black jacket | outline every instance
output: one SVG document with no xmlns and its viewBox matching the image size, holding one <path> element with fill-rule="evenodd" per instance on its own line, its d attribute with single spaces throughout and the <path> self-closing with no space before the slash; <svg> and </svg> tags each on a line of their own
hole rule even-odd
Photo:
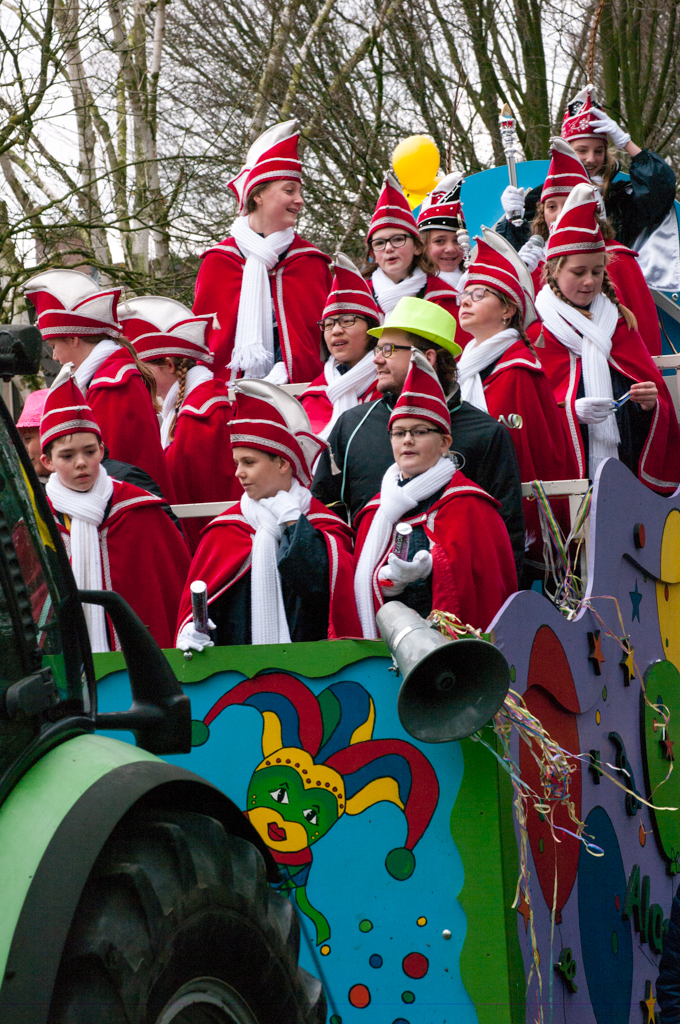
<svg viewBox="0 0 680 1024">
<path fill-rule="evenodd" d="M 394 461 L 388 432 L 388 421 L 397 396 L 385 395 L 382 399 L 355 407 L 342 414 L 329 436 L 330 448 L 322 452 L 312 486 L 312 494 L 329 507 L 343 505 L 348 509 L 351 520 L 379 492 L 384 474 Z M 448 401 L 452 422 L 452 450 L 457 453 L 459 466 L 464 474 L 498 500 L 501 504 L 500 512 L 506 524 L 512 545 L 519 579 L 524 559 L 525 539 L 521 494 L 521 481 L 513 443 L 506 428 L 487 414 L 460 399 L 460 389 L 456 386 Z"/>
<path fill-rule="evenodd" d="M 105 446 L 102 464 L 110 476 L 122 482 L 126 482 L 161 498 L 166 501 L 159 485 L 141 468 L 111 458 L 108 450 Z M 170 505 L 166 502 L 163 509 L 181 533 L 182 528 L 179 520 L 171 509 Z"/>
<path fill-rule="evenodd" d="M 675 198 L 676 180 L 674 172 L 659 155 L 643 148 L 640 153 L 631 158 L 629 170 L 630 180 L 614 181 L 610 186 L 605 201 L 605 209 L 618 241 L 631 248 L 643 230 L 653 230 L 660 225 L 672 207 Z M 506 238 L 518 250 L 527 242 L 531 234 L 531 223 L 544 185 L 540 185 L 530 191 L 525 198 L 524 217 L 522 224 L 515 226 L 503 216 L 494 229 Z"/>
</svg>

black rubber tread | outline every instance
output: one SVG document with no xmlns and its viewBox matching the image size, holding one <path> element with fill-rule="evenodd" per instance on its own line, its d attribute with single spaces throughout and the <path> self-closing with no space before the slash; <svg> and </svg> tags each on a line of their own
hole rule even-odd
<svg viewBox="0 0 680 1024">
<path fill-rule="evenodd" d="M 298 967 L 299 923 L 292 902 L 268 887 L 263 859 L 250 842 L 228 834 L 218 820 L 196 812 L 130 811 L 113 833 L 92 870 L 71 925 L 53 995 L 48 1024 L 153 1024 L 174 992 L 194 977 L 215 977 L 236 988 L 261 1024 L 322 1024 L 326 1018 L 326 1002 L 320 983 Z"/>
</svg>

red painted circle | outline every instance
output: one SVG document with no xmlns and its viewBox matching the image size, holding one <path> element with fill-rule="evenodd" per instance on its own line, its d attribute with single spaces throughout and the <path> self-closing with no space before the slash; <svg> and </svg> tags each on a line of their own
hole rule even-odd
<svg viewBox="0 0 680 1024">
<path fill-rule="evenodd" d="M 429 961 L 422 953 L 413 952 L 404 957 L 402 964 L 403 971 L 409 977 L 415 979 L 423 978 L 427 974 L 429 967 Z"/>
<path fill-rule="evenodd" d="M 356 984 L 349 989 L 348 998 L 351 1005 L 356 1008 L 365 1008 L 370 1004 L 371 998 L 369 990 L 364 984 Z"/>
</svg>

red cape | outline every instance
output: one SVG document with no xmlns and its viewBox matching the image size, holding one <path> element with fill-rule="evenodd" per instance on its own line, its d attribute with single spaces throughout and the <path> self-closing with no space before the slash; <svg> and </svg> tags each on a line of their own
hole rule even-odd
<svg viewBox="0 0 680 1024">
<path fill-rule="evenodd" d="M 671 398 L 661 373 L 655 365 L 639 333 L 629 329 L 623 319 L 619 318 L 613 337 L 609 364 L 633 382 L 653 381 L 657 386 L 659 394 L 647 438 L 638 467 L 638 478 L 653 490 L 663 494 L 673 493 L 680 482 L 680 430 Z M 542 325 L 534 324 L 529 332 L 532 337 L 542 334 L 544 348 L 537 342 L 541 363 L 549 380 L 562 415 L 578 462 L 580 478 L 587 476 L 580 426 L 576 418 L 575 403 L 581 372 L 581 361 L 564 346 Z"/>
<path fill-rule="evenodd" d="M 402 521 L 422 526 L 434 546 L 431 551 L 433 559 L 433 608 L 453 613 L 464 623 L 483 629 L 487 628 L 504 602 L 517 588 L 517 575 L 511 544 L 503 521 L 498 511 L 501 504 L 457 471 L 442 497 L 423 515 L 411 517 L 405 516 Z M 357 536 L 355 559 L 356 564 L 380 501 L 379 494 L 356 515 Z M 382 593 L 376 576 L 392 548 L 390 543 L 375 568 L 373 592 L 376 612 L 382 604 Z"/>
<path fill-rule="evenodd" d="M 321 317 L 332 280 L 329 268 L 330 258 L 296 234 L 287 254 L 270 273 L 272 295 L 282 354 L 291 384 L 312 381 L 321 371 L 320 345 L 321 337 L 317 322 Z M 204 252 L 196 283 L 193 311 L 196 315 L 216 313 L 220 326 L 211 330 L 209 344 L 215 358 L 214 367 L 215 376 L 226 380 L 232 375 L 227 366 L 231 359 L 234 344 L 243 270 L 245 261 L 232 237 Z"/>
<path fill-rule="evenodd" d="M 575 479 L 579 477 L 578 463 L 565 429 L 564 418 L 560 413 L 549 382 L 538 359 L 522 340 L 518 339 L 503 355 L 483 384 L 489 414 L 507 425 L 514 444 L 522 481 Z M 531 557 L 541 562 L 543 545 L 537 502 L 525 498 L 523 502 L 526 535 L 531 544 Z M 568 501 L 563 499 L 551 502 L 562 528 L 568 534 L 570 526 Z M 522 427 L 512 427 L 509 417 L 514 413 L 522 417 Z"/>
<path fill-rule="evenodd" d="M 176 426 L 174 439 L 166 450 L 165 455 L 172 479 L 176 500 L 179 504 L 240 500 L 243 491 L 235 476 L 235 467 L 231 453 L 229 424 L 233 416 L 233 407 L 228 395 L 228 388 L 224 381 L 214 379 L 203 383 L 192 390 L 181 407 Z M 212 517 L 184 518 L 182 524 L 193 552 L 197 548 L 201 533 Z"/>
<path fill-rule="evenodd" d="M 209 605 L 225 592 L 250 569 L 253 529 L 241 514 L 239 508 L 227 512 L 213 520 L 204 531 L 198 548 L 192 560 L 181 600 L 177 628 L 177 633 L 192 619 L 189 582 L 200 578 L 207 583 Z M 352 532 L 346 524 L 313 497 L 307 518 L 312 526 L 324 534 L 329 560 L 329 575 L 331 583 L 328 634 L 328 639 L 338 639 L 344 637 L 361 637 L 362 633 L 354 601 L 353 582 Z"/>
<path fill-rule="evenodd" d="M 174 502 L 174 490 L 162 447 L 158 420 L 144 381 L 128 351 L 122 346 L 98 368 L 88 388 L 86 398 L 101 429 L 103 441 L 112 458 L 142 468 L 159 486 L 168 502 Z"/>
<path fill-rule="evenodd" d="M 310 420 L 312 432 L 317 434 L 326 427 L 332 416 L 333 407 L 327 396 L 328 385 L 323 371 L 309 386 L 299 398 Z M 358 405 L 373 401 L 381 397 L 381 393 L 377 389 L 375 380 L 359 398 Z"/>
<path fill-rule="evenodd" d="M 190 563 L 190 556 L 182 536 L 162 508 L 163 500 L 130 484 L 113 479 L 113 495 L 111 509 L 99 527 L 103 589 L 116 592 L 122 596 L 147 626 L 161 648 L 174 647 L 174 630 L 180 597 Z M 70 530 L 55 517 L 70 556 Z M 110 649 L 120 650 L 120 645 L 109 621 L 109 633 L 115 637 Z"/>
</svg>

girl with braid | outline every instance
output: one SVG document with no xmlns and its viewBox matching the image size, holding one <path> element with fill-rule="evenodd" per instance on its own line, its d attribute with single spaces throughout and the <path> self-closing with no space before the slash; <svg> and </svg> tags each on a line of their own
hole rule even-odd
<svg viewBox="0 0 680 1024">
<path fill-rule="evenodd" d="M 213 358 L 207 341 L 214 321 L 213 315 L 196 316 L 180 302 L 169 298 L 151 296 L 130 299 L 123 310 L 123 329 L 142 361 L 154 374 L 159 395 L 162 400 L 161 438 L 177 501 L 182 504 L 240 500 L 241 493 L 230 452 L 229 427 L 232 417 L 232 408 L 226 383 L 214 377 L 212 370 Z M 209 521 L 209 516 L 183 519 L 183 527 L 192 551 L 197 547 L 202 529 Z"/>
<path fill-rule="evenodd" d="M 564 416 L 582 477 L 594 477 L 599 464 L 608 457 L 618 458 L 646 485 L 661 494 L 673 493 L 680 481 L 680 433 L 670 395 L 641 338 L 634 315 L 621 302 L 607 275 L 605 243 L 596 219 L 597 203 L 591 184 L 577 184 L 570 193 L 548 241 L 544 284 L 535 303 L 544 325 L 537 343 L 540 359 Z M 532 327 L 533 337 L 540 333 Z"/>
<path fill-rule="evenodd" d="M 157 416 L 156 387 L 153 373 L 140 360 L 127 339 L 121 337 L 122 329 L 117 319 L 120 288 L 112 288 L 102 291 L 90 276 L 75 270 L 49 270 L 29 280 L 24 288 L 38 315 L 37 325 L 45 341 L 52 347 L 54 358 L 62 365 L 74 363 L 76 383 L 101 426 L 102 439 L 112 458 L 143 469 L 159 487 L 167 501 L 173 502 L 175 497 L 171 479 L 161 445 Z"/>
</svg>

